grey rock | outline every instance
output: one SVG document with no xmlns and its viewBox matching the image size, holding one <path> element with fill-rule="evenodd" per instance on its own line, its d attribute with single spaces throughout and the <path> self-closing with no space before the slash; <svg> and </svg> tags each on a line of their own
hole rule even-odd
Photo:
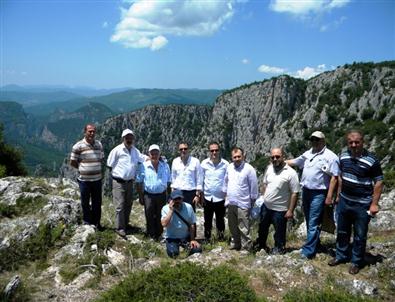
<svg viewBox="0 0 395 302">
<path fill-rule="evenodd" d="M 9 299 L 11 299 L 15 293 L 21 283 L 21 279 L 20 279 L 19 275 L 17 275 L 13 277 L 6 286 L 3 291 L 3 295 L 6 301 Z"/>
</svg>

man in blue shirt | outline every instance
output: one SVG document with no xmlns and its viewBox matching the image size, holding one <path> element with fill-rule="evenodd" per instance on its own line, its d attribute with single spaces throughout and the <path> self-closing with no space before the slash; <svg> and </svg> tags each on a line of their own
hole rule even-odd
<svg viewBox="0 0 395 302">
<path fill-rule="evenodd" d="M 167 193 L 170 194 L 170 184 L 171 180 L 170 169 L 167 163 L 160 159 L 160 149 L 158 145 L 154 144 L 149 147 L 149 156 L 150 160 L 140 164 L 139 171 L 136 178 L 137 188 L 140 202 L 144 205 L 145 210 L 147 235 L 158 241 L 163 231 L 161 223 L 161 208 L 165 205 Z"/>
<path fill-rule="evenodd" d="M 170 196 L 170 202 L 162 208 L 162 217 L 161 221 L 162 225 L 165 229 L 166 247 L 168 256 L 174 258 L 179 255 L 179 248 L 181 246 L 189 250 L 188 256 L 189 255 L 202 252 L 200 244 L 195 239 L 196 221 L 196 217 L 192 207 L 189 203 L 183 202 L 183 193 L 179 190 L 174 190 Z"/>
<path fill-rule="evenodd" d="M 225 223 L 224 218 L 226 209 L 224 204 L 225 202 L 225 195 L 222 189 L 224 179 L 227 167 L 230 164 L 225 159 L 221 158 L 219 143 L 213 142 L 209 144 L 210 157 L 202 161 L 201 165 L 203 178 L 204 218 L 204 232 L 205 240 L 211 240 L 212 223 L 213 217 L 215 212 L 215 219 L 216 223 L 218 240 L 224 240 Z"/>
<path fill-rule="evenodd" d="M 325 136 L 321 131 L 316 131 L 311 134 L 310 139 L 312 148 L 305 152 L 300 156 L 294 159 L 285 161 L 289 166 L 296 166 L 303 170 L 301 179 L 302 191 L 302 199 L 303 209 L 305 217 L 307 230 L 307 236 L 306 241 L 302 248 L 302 257 L 310 259 L 314 258 L 320 246 L 320 236 L 323 213 L 325 204 L 329 199 L 331 202 L 335 182 L 331 176 L 337 177 L 339 173 L 339 164 L 338 157 L 330 150 L 326 147 Z"/>
<path fill-rule="evenodd" d="M 351 265 L 349 269 L 349 274 L 357 274 L 364 263 L 364 258 L 366 246 L 368 227 L 371 217 L 374 217 L 379 211 L 378 204 L 381 194 L 383 186 L 383 175 L 379 160 L 374 155 L 363 148 L 364 141 L 362 132 L 357 130 L 351 130 L 346 134 L 348 149 L 340 155 L 340 165 L 341 175 L 339 184 L 340 190 L 339 203 L 337 209 L 338 218 L 336 248 L 336 257 L 329 261 L 327 265 L 334 266 L 351 260 Z M 351 232 L 353 228 L 354 236 L 352 246 L 350 244 Z"/>
</svg>

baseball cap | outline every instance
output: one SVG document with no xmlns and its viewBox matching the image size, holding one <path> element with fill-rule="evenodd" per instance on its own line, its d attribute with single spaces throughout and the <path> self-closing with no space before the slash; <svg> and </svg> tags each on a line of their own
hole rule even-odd
<svg viewBox="0 0 395 302">
<path fill-rule="evenodd" d="M 183 198 L 183 193 L 179 190 L 176 190 L 172 191 L 170 196 L 172 200 L 179 198 Z"/>
<path fill-rule="evenodd" d="M 123 130 L 121 138 L 122 137 L 123 139 L 126 135 L 130 134 L 134 136 L 134 132 L 133 131 L 129 129 L 124 129 L 126 130 Z"/>
<path fill-rule="evenodd" d="M 152 144 L 151 146 L 150 144 L 148 151 L 151 152 L 152 150 L 156 150 L 160 151 L 160 149 L 158 145 L 156 144 Z"/>
<path fill-rule="evenodd" d="M 325 135 L 320 131 L 316 131 L 312 133 L 310 137 L 315 137 L 321 139 L 325 139 Z"/>
</svg>

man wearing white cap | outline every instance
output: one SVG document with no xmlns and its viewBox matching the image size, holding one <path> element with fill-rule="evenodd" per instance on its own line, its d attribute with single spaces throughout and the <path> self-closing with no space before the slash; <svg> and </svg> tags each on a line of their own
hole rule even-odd
<svg viewBox="0 0 395 302">
<path fill-rule="evenodd" d="M 109 154 L 107 162 L 107 166 L 111 169 L 113 201 L 116 208 L 116 217 L 115 221 L 116 227 L 116 232 L 122 237 L 126 237 L 126 230 L 128 226 L 130 213 L 132 208 L 132 203 L 133 183 L 137 172 L 138 164 L 145 161 L 145 156 L 141 154 L 139 150 L 133 146 L 134 140 L 134 135 L 133 131 L 129 129 L 125 129 L 122 133 L 123 142 L 114 148 Z"/>
<path fill-rule="evenodd" d="M 326 147 L 325 136 L 321 131 L 316 131 L 311 134 L 310 139 L 312 148 L 305 152 L 297 158 L 286 161 L 289 165 L 298 167 L 303 170 L 301 184 L 303 188 L 302 193 L 303 208 L 306 222 L 307 232 L 307 238 L 302 250 L 302 257 L 309 259 L 314 258 L 320 245 L 320 237 L 322 217 L 325 203 L 329 204 L 332 199 L 333 188 L 336 184 L 334 177 L 339 176 L 339 157 Z"/>
<path fill-rule="evenodd" d="M 147 235 L 155 240 L 159 239 L 163 231 L 163 228 L 161 224 L 161 209 L 166 204 L 166 200 L 167 193 L 170 194 L 171 188 L 170 190 L 171 177 L 169 165 L 167 163 L 160 159 L 160 149 L 158 145 L 154 144 L 150 146 L 148 151 L 150 160 L 145 162 L 141 165 L 139 165 L 139 170 L 136 177 L 137 189 L 139 196 L 139 200 L 143 202 L 145 210 Z"/>
</svg>

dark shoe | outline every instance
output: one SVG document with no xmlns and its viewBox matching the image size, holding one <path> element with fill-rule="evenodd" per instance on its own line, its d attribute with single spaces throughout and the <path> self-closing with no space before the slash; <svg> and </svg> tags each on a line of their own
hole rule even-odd
<svg viewBox="0 0 395 302">
<path fill-rule="evenodd" d="M 351 264 L 351 265 L 349 269 L 349 273 L 353 275 L 358 274 L 360 270 L 359 266 L 355 264 Z"/>
<path fill-rule="evenodd" d="M 233 243 L 230 247 L 230 250 L 237 250 L 237 251 L 241 250 L 241 246 L 237 245 L 233 245 Z"/>
<path fill-rule="evenodd" d="M 332 258 L 328 263 L 329 266 L 337 266 L 337 265 L 345 263 L 346 261 L 341 260 L 334 258 Z"/>
<path fill-rule="evenodd" d="M 121 237 L 125 239 L 126 238 L 126 234 L 125 230 L 121 229 L 117 230 L 116 229 L 116 233 Z"/>
<path fill-rule="evenodd" d="M 100 225 L 96 225 L 95 227 L 97 231 L 101 232 L 105 230 L 105 229 L 102 225 L 98 224 Z"/>
</svg>

